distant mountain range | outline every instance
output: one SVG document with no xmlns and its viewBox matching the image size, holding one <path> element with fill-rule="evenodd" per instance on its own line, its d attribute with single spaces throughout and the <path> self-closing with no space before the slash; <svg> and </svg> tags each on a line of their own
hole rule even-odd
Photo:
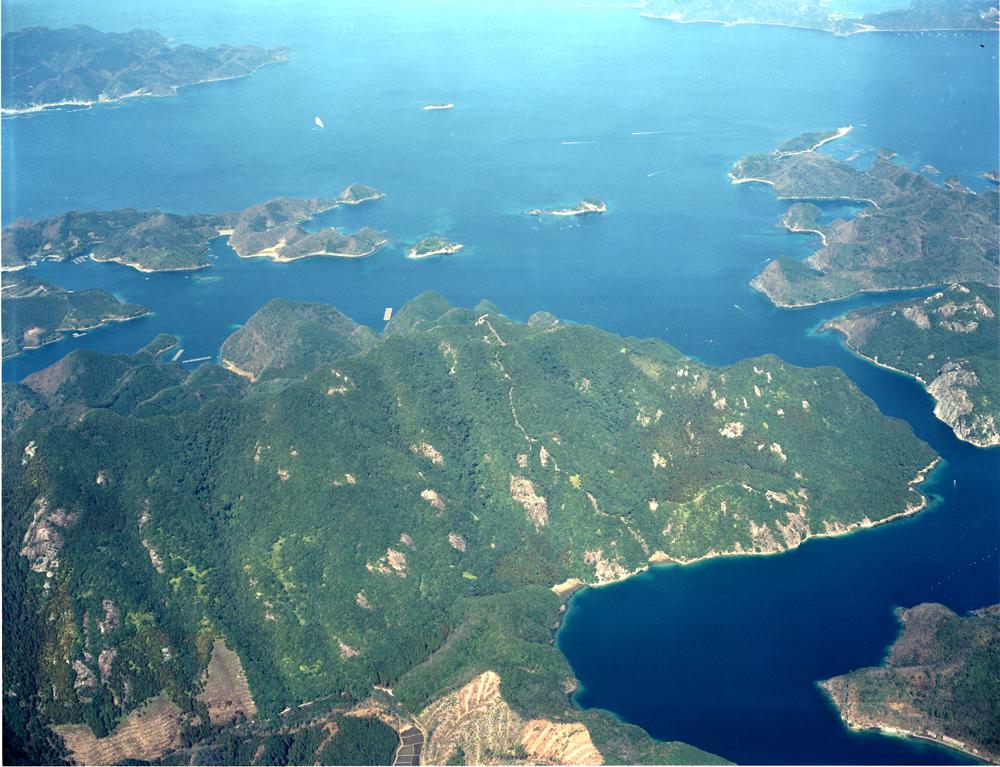
<svg viewBox="0 0 1000 767">
<path fill-rule="evenodd" d="M 893 31 L 897 32 L 916 31 L 972 30 L 997 31 L 1000 20 L 1000 9 L 986 0 L 912 0 L 908 5 L 892 10 L 854 15 L 838 12 L 829 0 L 803 0 L 799 2 L 784 0 L 648 0 L 642 6 L 642 15 L 683 23 L 758 24 L 800 27 L 825 31 L 840 35 L 849 35 L 862 32 Z"/>
<path fill-rule="evenodd" d="M 180 86 L 243 77 L 268 64 L 285 60 L 287 48 L 265 49 L 252 45 L 203 48 L 185 44 L 172 45 L 156 31 L 138 30 L 126 33 L 107 33 L 85 26 L 61 29 L 32 27 L 5 34 L 2 41 L 2 112 L 9 114 L 40 111 L 54 106 L 75 105 L 87 106 L 137 96 L 172 96 Z"/>
</svg>

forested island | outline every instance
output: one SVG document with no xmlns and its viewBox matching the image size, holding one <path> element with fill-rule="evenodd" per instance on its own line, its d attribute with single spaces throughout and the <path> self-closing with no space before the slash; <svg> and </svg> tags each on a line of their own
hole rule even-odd
<svg viewBox="0 0 1000 767">
<path fill-rule="evenodd" d="M 285 262 L 316 256 L 349 257 L 353 258 L 371 255 L 388 241 L 384 234 L 367 226 L 352 234 L 343 234 L 333 227 L 326 227 L 316 231 L 309 231 L 301 224 L 316 215 L 344 204 L 357 204 L 385 196 L 376 190 L 357 192 L 354 187 L 348 187 L 336 200 L 280 198 L 231 214 L 224 214 L 220 233 L 228 235 L 230 245 L 240 258 L 265 257 L 278 262 Z"/>
<path fill-rule="evenodd" d="M 717 369 L 691 360 L 659 340 L 625 338 L 540 313 L 521 325 L 487 302 L 466 310 L 428 293 L 397 311 L 380 338 L 328 306 L 272 301 L 225 342 L 222 357 L 239 375 L 209 363 L 192 372 L 158 358 L 169 336 L 130 356 L 79 351 L 3 390 L 4 547 L 5 747 L 25 759 L 55 761 L 64 745 L 79 762 L 101 755 L 167 763 L 246 761 L 246 744 L 320 759 L 324 732 L 345 733 L 337 748 L 355 747 L 359 762 L 389 741 L 379 723 L 398 731 L 417 725 L 425 736 L 424 762 L 708 763 L 719 759 L 684 744 L 658 742 L 600 710 L 578 710 L 567 697 L 577 683 L 552 640 L 564 599 L 576 586 L 621 580 L 653 563 L 784 551 L 812 536 L 842 534 L 920 511 L 927 502 L 916 486 L 938 459 L 904 422 L 884 416 L 839 369 L 799 369 L 769 355 Z"/>
<path fill-rule="evenodd" d="M 68 333 L 82 333 L 110 323 L 131 320 L 148 314 L 149 310 L 141 305 L 123 303 L 106 291 L 96 289 L 72 292 L 22 273 L 2 275 L 2 355 L 5 360 L 26 351 L 61 340 Z"/>
<path fill-rule="evenodd" d="M 935 415 L 950 425 L 959 438 L 982 447 L 1000 444 L 1000 318 L 1000 301 L 997 289 L 974 283 L 953 285 L 928 297 L 882 306 L 859 309 L 825 323 L 822 329 L 835 330 L 843 334 L 849 347 L 877 364 L 911 375 L 921 382 L 936 400 Z"/>
<path fill-rule="evenodd" d="M 537 208 L 527 211 L 527 215 L 536 216 L 540 216 L 544 215 L 561 217 L 564 216 L 574 216 L 600 214 L 605 213 L 608 209 L 606 203 L 600 199 L 592 198 L 587 198 L 573 206 L 564 208 L 542 209 Z"/>
<path fill-rule="evenodd" d="M 899 8 L 872 13 L 850 14 L 834 10 L 826 0 L 806 0 L 792 3 L 785 0 L 646 0 L 640 6 L 640 15 L 681 23 L 713 23 L 725 25 L 756 24 L 795 27 L 825 31 L 840 36 L 871 32 L 966 31 L 997 31 L 1000 17 L 996 6 L 987 0 L 913 0 L 907 5 L 901 0 Z"/>
<path fill-rule="evenodd" d="M 286 60 L 287 49 L 265 49 L 254 46 L 200 48 L 187 44 L 172 45 L 156 31 L 138 30 L 126 33 L 107 33 L 85 26 L 60 29 L 33 27 L 10 32 L 3 35 L 2 114 L 32 113 L 59 106 L 90 106 L 138 96 L 172 96 L 180 86 L 243 77 L 266 65 Z"/>
<path fill-rule="evenodd" d="M 367 202 L 375 201 L 385 197 L 385 193 L 373 187 L 358 183 L 354 183 L 347 187 L 338 195 L 337 202 L 342 205 L 358 205 Z"/>
<path fill-rule="evenodd" d="M 994 189 L 976 194 L 967 189 L 939 186 L 925 176 L 893 163 L 894 153 L 882 150 L 870 168 L 862 171 L 815 148 L 847 131 L 843 129 L 791 139 L 794 152 L 780 147 L 772 152 L 745 156 L 735 164 L 729 174 L 733 184 L 756 183 L 768 184 L 781 199 L 802 200 L 789 207 L 783 222 L 791 232 L 811 232 L 821 237 L 822 247 L 803 261 L 784 256 L 769 262 L 750 284 L 780 307 L 799 307 L 845 298 L 860 292 L 905 289 L 972 281 L 996 286 L 1000 280 L 1000 236 L 1000 195 Z M 823 223 L 821 208 L 809 201 L 844 200 L 868 204 L 854 218 Z"/>
<path fill-rule="evenodd" d="M 211 266 L 207 253 L 211 241 L 221 235 L 227 236 L 235 252 L 242 257 L 262 256 L 283 262 L 316 255 L 356 257 L 370 254 L 387 241 L 383 234 L 366 227 L 353 234 L 343 234 L 331 226 L 312 233 L 301 225 L 317 214 L 344 205 L 355 205 L 385 197 L 381 191 L 359 184 L 352 184 L 333 199 L 279 198 L 238 211 L 218 214 L 170 214 L 158 210 L 140 211 L 132 209 L 84 212 L 75 211 L 35 221 L 19 220 L 4 229 L 2 235 L 2 270 L 18 270 L 40 260 L 88 257 L 93 260 L 115 262 L 146 272 L 197 270 Z"/>
<path fill-rule="evenodd" d="M 929 739 L 995 764 L 1000 759 L 1000 724 L 996 704 L 1000 696 L 1000 677 L 997 673 L 997 659 L 1000 655 L 1000 605 L 985 608 L 960 617 L 941 604 L 922 604 L 897 613 L 903 629 L 882 666 L 862 669 L 821 683 L 849 726 L 855 729 L 877 729 L 887 733 Z"/>
<path fill-rule="evenodd" d="M 413 259 L 425 258 L 437 255 L 458 253 L 464 246 L 462 243 L 452 242 L 441 236 L 433 235 L 421 239 L 409 250 L 407 257 Z"/>
</svg>

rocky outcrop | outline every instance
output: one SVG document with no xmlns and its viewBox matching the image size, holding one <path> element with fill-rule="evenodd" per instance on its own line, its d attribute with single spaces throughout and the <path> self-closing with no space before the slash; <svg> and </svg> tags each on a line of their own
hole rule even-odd
<svg viewBox="0 0 1000 767">
<path fill-rule="evenodd" d="M 404 553 L 388 547 L 385 554 L 374 563 L 366 563 L 366 569 L 370 572 L 374 571 L 383 574 L 395 574 L 400 577 L 405 578 L 408 572 L 408 564 L 407 559 Z"/>
<path fill-rule="evenodd" d="M 523 506 L 528 517 L 538 531 L 547 524 L 549 518 L 547 500 L 543 497 L 536 494 L 533 483 L 527 478 L 511 475 L 509 486 L 510 495 L 515 502 Z"/>
<path fill-rule="evenodd" d="M 1000 432 L 994 416 L 988 413 L 974 412 L 974 404 L 968 390 L 978 388 L 981 382 L 974 371 L 963 369 L 961 362 L 951 362 L 942 367 L 940 373 L 927 387 L 928 391 L 936 400 L 934 412 L 937 417 L 952 427 L 958 437 L 981 447 L 991 446 L 1000 444 Z"/>
<path fill-rule="evenodd" d="M 62 508 L 51 509 L 48 500 L 44 497 L 39 497 L 34 502 L 32 520 L 24 536 L 21 555 L 27 558 L 33 571 L 50 575 L 59 567 L 58 555 L 63 545 L 63 536 L 60 531 L 73 525 L 79 518 L 79 513 L 68 513 Z"/>
</svg>

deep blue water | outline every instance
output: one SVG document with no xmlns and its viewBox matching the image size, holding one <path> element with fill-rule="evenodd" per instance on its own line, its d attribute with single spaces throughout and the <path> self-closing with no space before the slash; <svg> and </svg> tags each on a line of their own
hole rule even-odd
<svg viewBox="0 0 1000 767">
<path fill-rule="evenodd" d="M 582 8 L 572 3 L 322 3 L 152 2 L 125 6 L 118 0 L 78 3 L 20 0 L 3 4 L 5 27 L 86 23 L 111 31 L 150 26 L 185 42 L 292 46 L 291 62 L 266 68 L 250 78 L 183 89 L 177 97 L 3 120 L 3 223 L 77 209 L 154 206 L 177 212 L 233 210 L 277 195 L 327 196 L 358 180 L 389 195 L 376 204 L 335 211 L 324 221 L 352 229 L 367 224 L 386 229 L 394 243 L 366 260 L 317 259 L 282 265 L 237 258 L 220 239 L 213 247 L 213 267 L 198 273 L 145 275 L 114 264 L 43 263 L 34 273 L 71 289 L 103 287 L 154 310 L 153 316 L 60 342 L 3 364 L 4 380 L 16 380 L 79 347 L 131 352 L 163 330 L 181 336 L 186 358 L 213 355 L 230 331 L 273 296 L 325 301 L 378 329 L 382 312 L 430 288 L 465 306 L 486 297 L 516 319 L 540 309 L 626 335 L 658 337 L 715 365 L 770 351 L 801 366 L 839 366 L 887 413 L 904 419 L 947 460 L 926 486 L 940 501 L 914 518 L 845 538 L 811 542 L 784 556 L 718 560 L 686 568 L 668 567 L 575 597 L 558 640 L 581 680 L 580 705 L 606 707 L 662 738 L 680 739 L 743 762 L 849 763 L 950 762 L 961 758 L 931 746 L 846 730 L 813 682 L 879 661 L 897 633 L 892 607 L 934 600 L 961 611 L 999 601 L 1000 452 L 961 444 L 932 414 L 932 402 L 918 384 L 858 360 L 833 336 L 813 332 L 822 320 L 853 307 L 900 298 L 884 294 L 806 310 L 778 311 L 746 285 L 762 264 L 779 254 L 808 255 L 815 238 L 785 233 L 778 225 L 784 206 L 767 189 L 730 185 L 725 172 L 744 152 L 765 151 L 799 132 L 853 124 L 856 130 L 829 150 L 864 165 L 879 147 L 892 147 L 909 166 L 932 165 L 981 190 L 980 172 L 997 166 L 997 42 L 986 34 L 864 35 L 847 38 L 783 28 L 676 25 L 639 18 L 626 8 Z M 521 210 L 573 202 L 589 195 L 607 200 L 609 213 L 582 221 L 536 221 Z M 404 259 L 407 245 L 433 231 L 466 243 L 461 254 L 422 261 Z M 420 105 L 452 100 L 453 111 L 422 112 Z M 313 116 L 322 115 L 327 130 L 312 130 Z M 827 215 L 852 215 L 840 205 Z"/>
</svg>

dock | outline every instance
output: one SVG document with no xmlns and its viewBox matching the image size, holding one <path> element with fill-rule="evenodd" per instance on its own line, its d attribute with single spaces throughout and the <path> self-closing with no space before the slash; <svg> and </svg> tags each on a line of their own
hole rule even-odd
<svg viewBox="0 0 1000 767">
<path fill-rule="evenodd" d="M 387 322 L 391 319 L 393 310 L 392 307 L 386 307 L 384 311 L 383 317 L 383 321 Z"/>
<path fill-rule="evenodd" d="M 181 356 L 185 350 L 182 348 L 178 348 L 178 349 L 171 359 L 171 362 L 176 362 Z"/>
<path fill-rule="evenodd" d="M 203 356 L 201 357 L 191 358 L 182 361 L 182 364 L 186 364 L 206 361 L 211 359 L 211 356 Z"/>
</svg>

